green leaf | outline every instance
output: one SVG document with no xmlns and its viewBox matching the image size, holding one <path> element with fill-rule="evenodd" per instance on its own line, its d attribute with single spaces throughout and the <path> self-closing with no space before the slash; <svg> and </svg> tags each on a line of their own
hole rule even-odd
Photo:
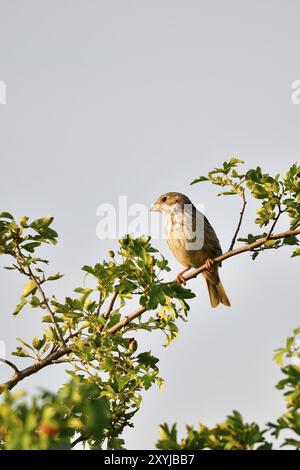
<svg viewBox="0 0 300 470">
<path fill-rule="evenodd" d="M 173 297 L 175 297 L 179 299 L 190 299 L 195 297 L 195 293 L 194 293 L 189 289 L 184 287 L 180 284 L 176 282 L 174 282 L 170 284 L 173 294 Z"/>
<path fill-rule="evenodd" d="M 124 443 L 125 445 L 125 443 L 124 439 L 120 438 L 114 437 L 108 440 L 107 450 L 125 450 Z"/>
<path fill-rule="evenodd" d="M 41 218 L 34 220 L 30 225 L 30 227 L 36 230 L 39 230 L 43 228 L 47 228 L 50 226 L 54 219 L 52 216 L 48 215 Z"/>
<path fill-rule="evenodd" d="M 0 214 L 0 218 L 1 218 L 7 219 L 14 220 L 14 218 L 10 213 L 6 212 L 1 212 Z"/>
<path fill-rule="evenodd" d="M 24 285 L 22 296 L 24 298 L 25 298 L 33 292 L 37 287 L 37 286 L 35 282 L 36 281 L 30 280 Z"/>
<path fill-rule="evenodd" d="M 258 166 L 257 169 L 250 169 L 246 174 L 246 179 L 255 183 L 259 183 L 261 181 L 262 173 L 260 168 Z"/>
<path fill-rule="evenodd" d="M 19 221 L 21 226 L 24 228 L 27 228 L 28 227 L 28 223 L 29 219 L 27 216 L 22 216 L 24 217 L 21 217 Z"/>
<path fill-rule="evenodd" d="M 53 274 L 55 275 L 50 275 L 47 279 L 47 281 L 54 281 L 60 279 L 64 276 L 64 274 L 57 272 L 59 273 Z"/>
<path fill-rule="evenodd" d="M 166 301 L 166 298 L 161 286 L 156 284 L 151 284 L 149 291 L 149 296 L 148 300 L 147 305 L 148 308 L 153 310 L 156 309 L 159 304 L 164 305 L 165 305 Z"/>
<path fill-rule="evenodd" d="M 190 184 L 191 185 L 195 184 L 200 182 L 209 181 L 209 178 L 208 178 L 204 176 L 201 176 L 193 180 Z"/>
<path fill-rule="evenodd" d="M 117 288 L 121 295 L 122 294 L 129 294 L 135 291 L 138 287 L 135 283 L 127 279 L 121 279 L 118 287 Z"/>
<path fill-rule="evenodd" d="M 26 299 L 22 299 L 20 303 L 20 304 L 17 305 L 13 313 L 14 316 L 19 314 L 20 312 L 27 303 Z"/>
<path fill-rule="evenodd" d="M 297 237 L 295 236 L 290 237 L 285 239 L 283 239 L 282 244 L 285 245 L 291 245 L 291 246 L 295 245 L 299 245 L 299 241 Z"/>
<path fill-rule="evenodd" d="M 15 349 L 17 350 L 11 353 L 11 354 L 15 356 L 22 357 L 31 357 L 31 355 L 23 348 L 19 346 Z"/>
<path fill-rule="evenodd" d="M 33 295 L 32 296 L 30 301 L 30 305 L 35 308 L 40 306 L 41 303 L 39 298 L 37 296 Z"/>
<path fill-rule="evenodd" d="M 147 390 L 151 387 L 154 382 L 155 384 L 155 376 L 154 376 L 151 374 L 145 374 L 142 379 L 145 390 Z"/>
<path fill-rule="evenodd" d="M 39 339 L 36 335 L 33 339 L 32 344 L 34 348 L 34 349 L 38 349 L 39 347 Z"/>
<path fill-rule="evenodd" d="M 159 370 L 158 369 L 156 365 L 159 361 L 159 359 L 154 356 L 152 356 L 151 351 L 147 351 L 149 352 L 144 352 L 139 354 L 137 357 L 138 362 L 143 365 L 147 367 L 150 367 L 155 370 Z"/>
<path fill-rule="evenodd" d="M 281 366 L 283 366 L 284 365 L 283 356 L 284 351 L 281 349 L 280 349 L 274 354 L 273 359 L 273 360 L 279 364 Z"/>
<path fill-rule="evenodd" d="M 122 375 L 124 376 L 119 376 L 116 378 L 118 386 L 118 390 L 121 391 L 127 384 L 131 379 L 132 378 L 128 375 Z"/>
<path fill-rule="evenodd" d="M 22 339 L 18 337 L 19 338 L 16 338 L 19 342 L 28 348 L 32 351 L 34 351 L 34 349 L 26 342 Z"/>
<path fill-rule="evenodd" d="M 255 184 L 255 185 L 251 191 L 252 195 L 257 199 L 264 199 L 268 197 L 269 196 L 269 192 L 261 185 L 259 184 Z"/>
<path fill-rule="evenodd" d="M 34 349 L 39 350 L 43 347 L 46 341 L 46 336 L 44 335 L 42 339 L 39 339 L 39 338 L 35 336 L 33 339 L 32 344 L 34 348 Z"/>
<path fill-rule="evenodd" d="M 298 249 L 294 250 L 291 256 L 291 258 L 298 256 L 300 256 L 300 248 L 296 248 Z"/>
<path fill-rule="evenodd" d="M 228 195 L 235 195 L 238 193 L 235 191 L 224 191 L 226 192 L 221 192 L 217 194 L 217 196 Z"/>
<path fill-rule="evenodd" d="M 119 322 L 121 317 L 121 312 L 120 314 L 119 310 L 116 310 L 110 314 L 108 322 L 106 326 L 108 329 L 114 326 Z"/>
<path fill-rule="evenodd" d="M 246 163 L 242 160 L 235 157 L 232 157 L 229 161 L 229 165 L 232 166 L 236 166 L 238 164 L 242 164 Z"/>
<path fill-rule="evenodd" d="M 22 248 L 31 253 L 34 253 L 35 249 L 36 248 L 40 246 L 42 244 L 39 242 L 30 242 L 32 243 L 28 243 L 24 245 L 22 245 Z"/>
</svg>

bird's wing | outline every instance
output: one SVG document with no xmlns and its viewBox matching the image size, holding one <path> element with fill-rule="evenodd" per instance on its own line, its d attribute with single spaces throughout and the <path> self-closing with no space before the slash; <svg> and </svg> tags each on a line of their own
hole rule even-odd
<svg viewBox="0 0 300 470">
<path fill-rule="evenodd" d="M 194 251 L 197 250 L 202 250 L 204 246 L 205 236 L 205 228 L 204 215 L 199 211 L 191 204 L 184 206 L 184 213 L 183 217 L 184 223 L 184 236 L 186 243 L 186 249 Z"/>
<path fill-rule="evenodd" d="M 206 217 L 204 217 L 205 231 L 205 239 L 204 248 L 209 258 L 215 258 L 221 255 L 222 254 L 222 250 L 217 236 L 213 228 Z"/>
</svg>

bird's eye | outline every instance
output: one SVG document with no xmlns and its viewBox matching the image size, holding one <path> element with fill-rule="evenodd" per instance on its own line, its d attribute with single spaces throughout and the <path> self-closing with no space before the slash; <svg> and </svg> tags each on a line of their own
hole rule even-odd
<svg viewBox="0 0 300 470">
<path fill-rule="evenodd" d="M 163 197 L 162 200 L 162 202 L 166 202 L 167 198 L 168 197 Z"/>
</svg>

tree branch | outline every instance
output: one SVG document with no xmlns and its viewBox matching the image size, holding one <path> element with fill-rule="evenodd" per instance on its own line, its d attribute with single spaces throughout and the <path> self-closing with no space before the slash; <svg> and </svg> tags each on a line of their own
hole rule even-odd
<svg viewBox="0 0 300 470">
<path fill-rule="evenodd" d="M 109 317 L 113 309 L 114 305 L 115 302 L 118 296 L 119 292 L 120 291 L 115 291 L 113 294 L 107 310 L 102 316 L 106 321 Z M 104 330 L 104 325 L 102 325 L 100 329 L 100 331 Z"/>
<path fill-rule="evenodd" d="M 98 305 L 95 316 L 97 317 L 99 316 L 102 304 L 102 295 L 103 297 L 102 289 L 99 288 L 99 298 Z"/>
<path fill-rule="evenodd" d="M 108 319 L 113 309 L 114 305 L 115 302 L 119 293 L 118 291 L 115 291 L 110 302 L 108 309 L 103 315 L 103 317 L 105 320 Z"/>
<path fill-rule="evenodd" d="M 104 331 L 110 333 L 115 333 L 125 326 L 137 317 L 141 315 L 148 310 L 147 309 L 146 307 L 141 307 L 139 308 L 130 314 L 126 316 L 119 322 L 115 325 L 109 329 Z"/>
<path fill-rule="evenodd" d="M 30 278 L 36 283 L 37 287 L 38 290 L 41 296 L 46 309 L 51 319 L 55 330 L 63 346 L 66 347 L 66 344 L 62 334 L 58 325 L 56 321 L 54 313 L 50 307 L 46 296 L 41 286 L 39 279 L 34 274 L 29 266 L 28 267 L 28 271 L 30 275 Z"/>
<path fill-rule="evenodd" d="M 62 348 L 49 354 L 46 358 L 35 364 L 15 373 L 11 379 L 0 385 L 0 393 L 8 389 L 12 389 L 18 382 L 42 369 L 47 366 L 52 364 L 62 357 L 72 352 L 72 345 Z M 257 248 L 265 244 L 269 240 L 285 239 L 294 236 L 300 235 L 300 228 L 296 229 L 290 230 L 272 235 L 263 237 L 260 239 L 227 252 L 214 259 L 214 263 L 218 264 L 223 261 L 232 257 L 243 253 L 252 251 Z M 106 330 L 103 330 L 103 334 L 107 333 L 114 334 L 136 318 L 140 316 L 147 311 L 147 307 L 141 307 L 125 317 L 122 320 L 112 327 Z M 188 281 L 191 279 L 195 278 L 201 273 L 206 270 L 206 266 L 203 265 L 184 277 L 184 281 Z M 67 340 L 71 339 L 71 335 Z"/>
<path fill-rule="evenodd" d="M 76 439 L 72 442 L 71 441 L 70 449 L 74 447 L 79 443 L 87 439 L 88 439 L 88 434 L 85 434 L 85 433 L 81 435 Z"/>
<path fill-rule="evenodd" d="M 63 356 L 72 352 L 72 347 L 66 347 L 48 355 L 47 357 L 39 362 L 28 367 L 15 373 L 11 379 L 4 383 L 0 384 L 0 393 L 4 392 L 5 390 L 9 390 L 13 388 L 19 382 L 25 378 L 30 376 L 47 366 L 52 364 L 56 360 Z"/>
<path fill-rule="evenodd" d="M 264 237 L 250 244 L 247 244 L 233 250 L 229 251 L 214 259 L 214 263 L 218 264 L 223 261 L 236 255 L 251 251 L 256 248 L 261 246 L 269 240 L 272 239 L 282 239 L 291 237 L 296 236 L 300 234 L 300 229 L 295 230 L 288 230 L 288 231 Z M 135 311 L 131 314 L 125 317 L 118 323 L 106 331 L 109 333 L 115 333 L 125 326 L 130 322 L 137 317 L 141 315 L 147 310 L 144 306 Z M 196 277 L 201 273 L 206 270 L 206 265 L 201 266 L 190 273 L 182 277 L 185 282 Z"/>
<path fill-rule="evenodd" d="M 20 372 L 16 365 L 10 361 L 6 359 L 0 358 L 0 362 L 7 364 L 9 366 L 14 370 L 16 374 L 19 374 Z"/>
<path fill-rule="evenodd" d="M 35 283 L 40 294 L 42 298 L 43 303 L 50 317 L 53 324 L 55 330 L 63 346 L 66 347 L 66 344 L 62 334 L 56 321 L 54 313 L 50 307 L 47 298 L 41 285 L 40 279 L 33 272 L 30 266 L 28 265 L 27 267 L 28 271 L 27 273 L 22 264 L 25 260 L 20 248 L 18 244 L 17 248 L 18 256 L 17 260 L 18 260 L 20 266 L 21 272 L 27 276 Z"/>
<path fill-rule="evenodd" d="M 103 317 L 107 320 L 112 311 L 112 310 L 114 307 L 115 301 L 116 301 L 120 291 L 116 290 L 113 295 L 107 310 L 108 311 L 104 313 Z"/>
<path fill-rule="evenodd" d="M 248 252 L 263 245 L 269 240 L 285 239 L 294 236 L 300 235 L 300 229 L 295 230 L 290 230 L 276 234 L 268 236 L 268 235 L 259 239 L 252 243 L 244 245 L 240 247 L 233 250 L 229 251 L 214 259 L 214 262 L 217 264 L 229 258 L 243 253 Z M 183 277 L 185 281 L 189 280 L 196 277 L 206 269 L 205 264 L 192 272 Z"/>
<path fill-rule="evenodd" d="M 281 207 L 280 202 L 278 208 L 278 213 L 274 220 L 272 225 L 268 233 L 267 238 L 269 240 L 272 233 L 281 215 L 281 214 L 285 211 L 281 209 Z"/>
<path fill-rule="evenodd" d="M 234 247 L 239 231 L 240 230 L 244 214 L 247 203 L 245 195 L 245 190 L 243 187 L 242 191 L 242 195 L 243 203 L 237 228 L 235 232 L 234 236 L 232 240 L 228 251 L 231 251 Z"/>
</svg>

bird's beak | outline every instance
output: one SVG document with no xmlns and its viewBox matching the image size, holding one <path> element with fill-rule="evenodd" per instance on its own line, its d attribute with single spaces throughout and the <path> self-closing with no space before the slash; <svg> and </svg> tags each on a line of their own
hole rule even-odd
<svg viewBox="0 0 300 470">
<path fill-rule="evenodd" d="M 158 212 L 160 211 L 160 207 L 159 204 L 155 203 L 151 206 L 150 211 L 154 212 Z"/>
</svg>

